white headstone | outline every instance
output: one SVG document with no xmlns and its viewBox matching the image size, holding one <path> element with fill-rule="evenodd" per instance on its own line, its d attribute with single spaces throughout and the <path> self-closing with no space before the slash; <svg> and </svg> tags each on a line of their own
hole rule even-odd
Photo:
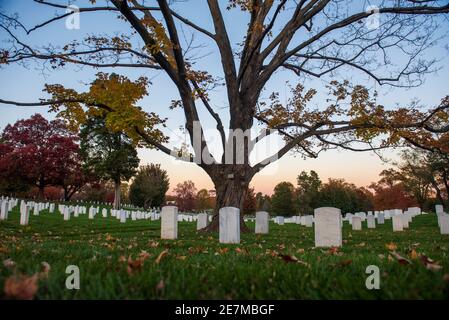
<svg viewBox="0 0 449 320">
<path fill-rule="evenodd" d="M 9 201 L 5 200 L 1 202 L 0 207 L 0 220 L 6 220 L 8 217 L 8 202 Z"/>
<path fill-rule="evenodd" d="M 435 208 L 436 214 L 442 214 L 444 211 L 443 206 L 438 204 L 439 205 L 435 205 Z"/>
<path fill-rule="evenodd" d="M 403 229 L 408 229 L 409 227 L 409 218 L 408 213 L 403 213 L 405 214 L 399 215 L 402 219 L 403 227 Z"/>
<path fill-rule="evenodd" d="M 230 207 L 224 207 L 219 210 L 219 243 L 240 243 L 240 211 L 238 208 Z"/>
<path fill-rule="evenodd" d="M 162 208 L 161 217 L 161 239 L 177 239 L 178 233 L 178 208 L 175 206 L 165 206 Z"/>
<path fill-rule="evenodd" d="M 403 231 L 403 223 L 401 215 L 396 215 L 392 217 L 392 219 L 393 231 Z"/>
<path fill-rule="evenodd" d="M 357 216 L 353 216 L 351 219 L 352 221 L 352 230 L 354 230 L 358 231 L 362 230 L 362 222 L 361 217 Z"/>
<path fill-rule="evenodd" d="M 449 214 L 443 214 L 439 216 L 440 229 L 440 233 L 443 235 L 445 235 L 449 234 Z"/>
<path fill-rule="evenodd" d="M 197 230 L 200 230 L 206 227 L 207 227 L 208 221 L 208 215 L 205 213 L 199 213 L 197 217 Z"/>
<path fill-rule="evenodd" d="M 262 211 L 258 211 L 260 212 L 256 212 L 256 218 L 255 233 L 258 234 L 268 234 L 269 232 L 269 216 L 268 212 Z M 301 219 L 296 219 L 299 220 Z"/>
<path fill-rule="evenodd" d="M 66 221 L 70 220 L 70 208 L 67 206 L 65 206 L 64 211 L 64 221 Z"/>
<path fill-rule="evenodd" d="M 375 224 L 375 217 L 373 215 L 369 215 L 367 218 L 367 225 L 368 229 L 374 229 L 376 227 Z"/>
<path fill-rule="evenodd" d="M 315 218 L 315 247 L 324 247 L 341 246 L 342 243 L 341 213 L 340 209 L 328 207 L 322 207 L 314 210 Z"/>
<path fill-rule="evenodd" d="M 304 217 L 304 225 L 307 227 L 313 227 L 313 217 L 312 215 L 308 215 Z"/>
<path fill-rule="evenodd" d="M 122 210 L 118 211 L 120 212 L 119 217 L 120 217 L 120 221 L 121 223 L 125 223 L 127 218 L 126 211 Z"/>
<path fill-rule="evenodd" d="M 276 219 L 276 223 L 279 225 L 284 225 L 285 221 L 284 217 L 282 216 L 277 216 Z"/>
<path fill-rule="evenodd" d="M 29 207 L 23 202 L 22 202 L 20 210 L 20 225 L 28 225 L 29 219 Z"/>
<path fill-rule="evenodd" d="M 385 222 L 384 215 L 383 213 L 379 213 L 377 217 L 377 223 L 380 224 L 384 224 Z"/>
</svg>

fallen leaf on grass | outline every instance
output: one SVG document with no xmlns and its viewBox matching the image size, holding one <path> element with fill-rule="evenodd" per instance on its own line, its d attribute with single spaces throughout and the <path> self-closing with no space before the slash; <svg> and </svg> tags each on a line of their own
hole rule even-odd
<svg viewBox="0 0 449 320">
<path fill-rule="evenodd" d="M 41 262 L 41 271 L 39 275 L 40 278 L 47 278 L 49 273 L 51 269 L 50 265 L 47 262 L 43 261 L 45 262 Z"/>
<path fill-rule="evenodd" d="M 158 291 L 162 291 L 165 287 L 165 283 L 163 279 L 162 278 L 156 286 L 156 290 Z"/>
<path fill-rule="evenodd" d="M 397 245 L 393 243 L 388 243 L 390 244 L 386 244 L 386 248 L 391 251 L 395 251 L 397 249 Z"/>
<path fill-rule="evenodd" d="M 235 250 L 237 253 L 246 254 L 246 255 L 249 254 L 248 250 L 245 248 L 242 249 L 238 247 L 236 248 L 235 249 Z"/>
<path fill-rule="evenodd" d="M 16 276 L 11 276 L 7 278 L 4 284 L 4 292 L 7 298 L 12 299 L 28 300 L 32 300 L 38 289 L 38 276 L 39 275 L 35 274 L 30 277 L 24 275 Z"/>
<path fill-rule="evenodd" d="M 227 253 L 229 250 L 229 248 L 227 247 L 223 248 L 218 249 L 218 253 L 221 254 Z"/>
<path fill-rule="evenodd" d="M 420 257 L 421 256 L 417 253 L 415 249 L 412 249 L 409 254 L 411 258 L 412 259 L 416 259 Z"/>
<path fill-rule="evenodd" d="M 176 259 L 179 260 L 183 261 L 188 257 L 184 256 L 177 256 Z"/>
<path fill-rule="evenodd" d="M 331 255 L 337 255 L 339 252 L 339 248 L 337 247 L 331 247 L 330 249 L 329 247 L 328 254 Z"/>
<path fill-rule="evenodd" d="M 298 248 L 296 252 L 299 253 L 304 253 L 305 251 L 305 249 L 301 248 L 299 248 L 299 250 Z"/>
<path fill-rule="evenodd" d="M 297 263 L 308 267 L 309 265 L 309 264 L 300 260 L 296 257 L 293 255 L 287 255 L 281 254 L 279 255 L 283 260 L 284 261 L 288 263 Z"/>
<path fill-rule="evenodd" d="M 143 259 L 144 260 L 145 260 L 151 256 L 147 251 L 143 250 L 141 250 L 141 252 L 139 254 L 139 258 Z"/>
<path fill-rule="evenodd" d="M 405 265 L 411 264 L 411 261 L 403 257 L 396 252 L 395 251 L 391 251 L 390 254 L 393 257 L 397 260 L 400 264 Z"/>
<path fill-rule="evenodd" d="M 13 269 L 16 265 L 15 261 L 13 261 L 13 260 L 9 258 L 3 261 L 3 265 L 8 269 Z"/>
<path fill-rule="evenodd" d="M 151 241 L 149 244 L 150 247 L 154 248 L 159 246 L 159 243 L 155 241 Z"/>
<path fill-rule="evenodd" d="M 168 255 L 168 250 L 165 250 L 160 253 L 155 261 L 156 264 L 159 264 L 163 258 L 167 255 Z"/>
<path fill-rule="evenodd" d="M 105 240 L 110 241 L 115 241 L 117 240 L 108 233 L 105 238 Z"/>
<path fill-rule="evenodd" d="M 133 260 L 130 256 L 128 259 L 127 271 L 129 275 L 133 274 L 134 272 L 139 271 L 141 270 L 144 262 L 144 259 L 137 259 Z"/>
<path fill-rule="evenodd" d="M 367 243 L 363 242 L 356 245 L 358 247 L 364 247 L 367 245 L 365 244 Z"/>
<path fill-rule="evenodd" d="M 435 261 L 424 255 L 420 255 L 420 260 L 428 270 L 434 271 L 438 271 L 442 269 L 443 267 L 435 262 Z"/>
<path fill-rule="evenodd" d="M 338 263 L 338 266 L 343 267 L 347 266 L 351 264 L 352 264 L 353 261 L 350 259 L 346 259 L 341 261 Z"/>
</svg>

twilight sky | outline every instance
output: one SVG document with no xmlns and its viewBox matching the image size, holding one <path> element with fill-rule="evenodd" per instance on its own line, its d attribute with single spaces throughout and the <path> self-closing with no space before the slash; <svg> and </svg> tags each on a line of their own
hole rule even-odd
<svg viewBox="0 0 449 320">
<path fill-rule="evenodd" d="M 318 159 L 304 159 L 291 153 L 266 168 L 253 178 L 252 185 L 258 191 L 271 194 L 275 185 L 282 181 L 290 181 L 295 184 L 295 178 L 303 170 L 316 170 L 324 182 L 329 178 L 343 178 L 361 187 L 378 180 L 378 173 L 389 166 L 383 162 L 373 152 L 359 153 L 332 150 L 320 154 Z M 44 83 L 58 83 L 82 91 L 86 89 L 86 85 L 93 80 L 98 70 L 69 66 L 62 70 L 52 71 L 47 69 L 40 64 L 29 63 L 25 66 L 9 65 L 0 67 L 0 99 L 33 102 L 47 97 L 42 91 Z M 426 51 L 424 58 L 437 58 L 440 69 L 436 72 L 427 76 L 424 84 L 417 88 L 409 89 L 375 85 L 371 80 L 364 75 L 354 72 L 338 76 L 339 80 L 345 79 L 374 88 L 379 92 L 379 103 L 393 108 L 397 105 L 406 105 L 414 99 L 419 99 L 423 106 L 431 107 L 438 105 L 442 97 L 449 94 L 449 61 L 447 45 L 448 23 L 441 24 L 438 36 L 442 37 L 434 47 Z M 80 30 L 67 30 L 64 20 L 57 22 L 28 35 L 18 32 L 20 39 L 34 46 L 41 46 L 50 43 L 55 46 L 61 46 L 75 39 L 81 39 L 88 35 L 97 34 L 112 35 L 130 31 L 125 22 L 116 18 L 116 14 L 108 12 L 81 14 Z M 168 129 L 166 133 L 171 139 L 171 145 L 178 145 L 186 140 L 186 136 L 178 128 L 184 122 L 181 110 L 167 110 L 171 100 L 178 99 L 175 87 L 162 72 L 151 70 L 110 69 L 100 71 L 121 73 L 133 79 L 143 75 L 148 77 L 153 83 L 149 90 L 149 95 L 142 100 L 140 104 L 146 111 L 155 111 L 168 118 Z M 168 171 L 170 178 L 170 191 L 179 182 L 189 179 L 193 181 L 198 188 L 213 188 L 212 183 L 206 174 L 196 165 L 177 161 L 159 151 L 140 149 L 141 164 L 159 163 Z M 16 12 L 28 28 L 65 11 L 36 4 L 29 0 L 0 0 L 0 12 L 10 14 Z M 190 55 L 203 58 L 197 62 L 196 68 L 221 76 L 222 72 L 215 47 L 204 37 L 196 36 L 195 42 L 198 46 Z M 40 112 L 49 119 L 54 118 L 54 114 L 48 114 L 45 107 L 19 107 L 0 104 L 0 130 L 6 125 Z M 212 30 L 210 17 L 207 13 L 204 1 L 195 1 L 176 3 L 176 10 L 205 28 Z M 248 21 L 248 15 L 237 10 L 223 11 L 231 41 L 234 45 L 242 41 L 242 36 Z M 278 72 L 269 83 L 264 94 L 265 99 L 273 91 L 278 91 L 282 100 L 288 98 L 287 82 L 293 85 L 298 83 L 292 72 Z M 224 88 L 219 88 L 210 94 L 212 104 L 223 117 L 223 123 L 227 122 L 226 112 L 227 100 Z M 320 80 L 308 80 L 304 82 L 306 88 L 322 88 L 331 78 L 324 78 Z M 200 116 L 205 122 L 206 130 L 215 126 L 200 105 Z M 317 108 L 326 98 L 324 90 L 320 90 L 313 102 Z M 395 150 L 382 151 L 387 158 L 395 158 Z M 87 1 L 75 1 L 76 6 L 83 7 L 92 5 Z M 6 33 L 0 29 L 0 41 L 6 38 Z M 283 142 L 275 139 L 270 143 L 271 147 Z M 190 38 L 189 30 L 184 28 L 185 38 Z M 66 5 L 67 1 L 53 1 Z M 261 157 L 273 151 L 262 152 Z M 363 6 L 365 1 L 356 1 Z M 151 6 L 152 0 L 145 3 Z M 98 5 L 103 5 L 101 1 L 97 1 Z M 136 44 L 141 44 L 137 39 Z"/>
</svg>

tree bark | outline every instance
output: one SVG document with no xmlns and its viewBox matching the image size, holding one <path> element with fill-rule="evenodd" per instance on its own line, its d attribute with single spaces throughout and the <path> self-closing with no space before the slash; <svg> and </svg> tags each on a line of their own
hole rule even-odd
<svg viewBox="0 0 449 320">
<path fill-rule="evenodd" d="M 121 182 L 120 180 L 118 181 L 114 181 L 114 203 L 113 207 L 117 210 L 120 209 L 121 203 Z"/>
<path fill-rule="evenodd" d="M 219 229 L 219 210 L 224 207 L 235 207 L 240 209 L 240 232 L 249 232 L 250 230 L 246 225 L 243 219 L 242 208 L 243 210 L 243 204 L 252 176 L 252 170 L 245 165 L 228 165 L 216 164 L 212 166 L 212 170 L 207 170 L 214 183 L 216 192 L 216 203 L 212 220 L 208 226 L 200 231 L 209 232 L 217 232 Z"/>
</svg>

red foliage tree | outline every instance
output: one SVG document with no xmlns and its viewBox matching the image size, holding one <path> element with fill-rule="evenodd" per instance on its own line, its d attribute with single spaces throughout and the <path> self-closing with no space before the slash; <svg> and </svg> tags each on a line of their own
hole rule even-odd
<svg viewBox="0 0 449 320">
<path fill-rule="evenodd" d="M 411 207 L 419 205 L 418 204 L 415 198 L 407 192 L 406 188 L 402 182 L 399 182 L 398 183 L 393 170 L 385 170 L 380 173 L 381 179 L 376 183 L 372 183 L 369 188 L 375 191 L 372 200 L 375 210 L 381 210 L 399 208 L 397 209 Z"/>
<path fill-rule="evenodd" d="M 197 191 L 195 186 L 193 182 L 189 180 L 178 184 L 174 190 L 174 191 L 176 195 L 176 202 L 179 210 L 182 211 L 191 211 L 195 207 L 196 193 Z"/>
<path fill-rule="evenodd" d="M 8 181 L 22 181 L 30 186 L 36 186 L 39 191 L 39 198 L 44 199 L 44 191 L 47 186 L 61 186 L 65 191 L 66 200 L 85 182 L 81 170 L 81 160 L 76 135 L 67 129 L 63 121 L 59 120 L 48 121 L 39 114 L 35 114 L 30 119 L 20 120 L 13 125 L 6 126 L 2 135 L 2 141 L 0 149 L 0 167 L 2 178 Z"/>
</svg>

